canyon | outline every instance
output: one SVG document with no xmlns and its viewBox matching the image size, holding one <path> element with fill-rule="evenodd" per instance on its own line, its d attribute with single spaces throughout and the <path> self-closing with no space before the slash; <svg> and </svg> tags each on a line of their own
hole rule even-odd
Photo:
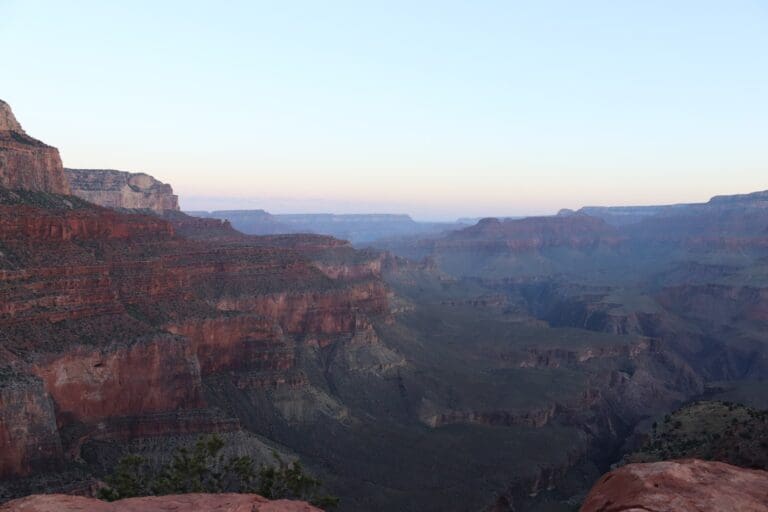
<svg viewBox="0 0 768 512">
<path fill-rule="evenodd" d="M 247 238 L 218 221 L 192 220 L 179 212 L 168 221 L 146 204 L 119 203 L 117 211 L 62 193 L 53 181 L 38 180 L 35 174 L 47 169 L 28 169 L 24 162 L 8 169 L 18 186 L 0 189 L 0 230 L 1 250 L 0 325 L 2 331 L 0 383 L 0 478 L 8 479 L 3 496 L 57 485 L 87 487 L 90 473 L 81 471 L 83 463 L 96 467 L 128 441 L 193 438 L 203 432 L 244 437 L 238 445 L 266 457 L 274 448 L 242 426 L 244 419 L 223 409 L 215 394 L 235 390 L 254 408 L 273 394 L 283 394 L 274 407 L 276 413 L 290 420 L 321 414 L 344 415 L 346 409 L 315 384 L 297 360 L 306 358 L 324 386 L 323 368 L 343 356 L 333 357 L 339 345 L 353 345 L 355 356 L 366 360 L 358 367 L 380 366 L 376 335 L 371 332 L 371 316 L 387 316 L 387 288 L 374 272 L 354 271 L 367 260 L 351 262 L 348 271 L 324 272 L 308 255 L 334 252 L 335 269 L 345 269 L 348 244 L 317 236 L 305 245 L 302 236 L 276 244 Z M 50 173 L 65 177 L 61 164 L 55 158 Z M 99 183 L 111 189 L 114 175 L 108 173 Z M 178 235 L 175 229 L 197 235 L 197 239 Z M 19 162 L 12 148 L 6 162 Z M 216 243 L 205 240 L 210 233 Z"/>
<path fill-rule="evenodd" d="M 558 216 L 517 219 L 484 219 L 468 227 L 370 228 L 371 223 L 411 224 L 409 219 L 372 216 L 343 222 L 336 217 L 286 219 L 260 211 L 191 215 L 180 211 L 171 187 L 145 174 L 63 168 L 56 149 L 28 137 L 5 103 L 0 104 L 0 363 L 0 500 L 41 492 L 88 494 L 125 454 L 139 454 L 159 464 L 202 434 L 216 433 L 228 442 L 227 455 L 245 455 L 267 462 L 273 451 L 288 459 L 299 458 L 342 499 L 339 510 L 492 510 L 496 511 L 575 510 L 595 480 L 636 446 L 654 421 L 724 381 L 741 390 L 768 377 L 768 348 L 764 336 L 768 311 L 768 215 L 763 194 L 714 199 L 708 203 L 640 211 L 562 212 Z M 322 233 L 296 233 L 315 222 L 341 224 L 357 245 Z"/>
</svg>

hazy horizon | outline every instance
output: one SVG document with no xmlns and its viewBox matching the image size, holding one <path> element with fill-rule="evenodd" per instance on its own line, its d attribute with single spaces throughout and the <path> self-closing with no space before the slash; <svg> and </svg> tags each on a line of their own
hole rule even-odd
<svg viewBox="0 0 768 512">
<path fill-rule="evenodd" d="M 564 207 L 551 210 L 511 213 L 483 211 L 475 215 L 453 215 L 450 209 L 432 216 L 424 216 L 412 213 L 391 203 L 383 204 L 350 201 L 345 203 L 319 198 L 294 199 L 290 198 L 268 198 L 188 196 L 179 198 L 180 206 L 184 212 L 204 211 L 208 212 L 230 210 L 264 210 L 271 214 L 285 215 L 290 214 L 330 214 L 341 215 L 376 214 L 409 215 L 414 221 L 425 222 L 452 222 L 463 218 L 470 219 L 493 217 L 520 217 L 556 215 L 561 209 L 571 209 L 575 210 L 584 207 L 621 206 L 659 206 L 688 203 L 681 201 L 665 203 L 627 204 L 623 205 L 607 204 L 587 204 L 571 207 Z M 706 203 L 712 197 L 707 197 L 690 203 Z M 751 193 L 759 190 L 751 190 L 736 193 Z"/>
<path fill-rule="evenodd" d="M 366 4 L 354 2 L 229 3 L 224 7 L 201 2 L 136 2 L 124 5 L 87 1 L 74 4 L 0 0 L 0 41 L 7 49 L 0 97 L 8 102 L 29 134 L 59 148 L 66 167 L 109 168 L 148 173 L 173 185 L 184 209 L 234 209 L 243 203 L 275 213 L 406 213 L 418 220 L 454 220 L 459 217 L 540 215 L 588 205 L 630 205 L 702 202 L 713 196 L 767 189 L 768 156 L 763 138 L 768 129 L 768 6 L 761 2 L 579 2 L 481 2 L 470 5 L 441 2 Z M 231 207 L 201 208 L 222 201 Z"/>
</svg>

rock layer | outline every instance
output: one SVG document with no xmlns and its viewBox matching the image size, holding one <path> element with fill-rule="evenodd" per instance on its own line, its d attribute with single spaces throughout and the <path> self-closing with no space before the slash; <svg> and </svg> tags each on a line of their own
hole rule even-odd
<svg viewBox="0 0 768 512">
<path fill-rule="evenodd" d="M 0 131 L 10 131 L 25 134 L 25 133 L 20 124 L 16 119 L 9 105 L 0 99 Z"/>
<path fill-rule="evenodd" d="M 27 135 L 21 127 L 7 103 L 0 100 L 0 187 L 38 191 L 60 194 L 70 194 L 70 188 L 64 173 L 59 151 Z"/>
<path fill-rule="evenodd" d="M 45 391 L 41 380 L 31 376 L 7 372 L 0 374 L 0 455 L 0 479 L 19 473 L 26 473 L 37 470 L 43 471 L 50 468 L 49 461 L 56 460 L 62 456 L 61 443 L 56 429 L 53 403 L 50 397 Z"/>
<path fill-rule="evenodd" d="M 70 184 L 73 194 L 86 200 L 102 206 L 111 208 L 146 209 L 161 213 L 166 210 L 179 211 L 178 196 L 174 195 L 171 185 L 160 182 L 148 174 L 111 170 L 71 169 L 66 169 L 65 172 Z"/>
<path fill-rule="evenodd" d="M 0 371 L 16 377 L 0 380 L 0 403 L 9 404 L 0 414 L 0 477 L 24 476 L 55 467 L 79 456 L 81 447 L 91 439 L 107 440 L 239 429 L 238 417 L 219 418 L 204 392 L 206 379 L 258 393 L 263 389 L 302 389 L 310 385 L 296 361 L 302 346 L 332 347 L 370 329 L 368 317 L 387 313 L 387 290 L 376 274 L 345 270 L 341 260 L 339 276 L 329 276 L 310 260 L 311 251 L 347 250 L 347 245 L 313 238 L 307 241 L 282 239 L 280 244 L 249 238 L 232 231 L 212 242 L 203 235 L 199 241 L 178 236 L 172 223 L 152 215 L 122 213 L 71 198 L 41 193 L 0 191 L 0 237 L 4 241 L 0 262 Z M 195 226 L 184 225 L 191 236 Z"/>
</svg>

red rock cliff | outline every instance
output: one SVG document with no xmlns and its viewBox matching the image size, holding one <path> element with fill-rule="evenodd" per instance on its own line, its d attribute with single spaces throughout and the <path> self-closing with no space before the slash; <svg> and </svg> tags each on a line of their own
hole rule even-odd
<svg viewBox="0 0 768 512">
<path fill-rule="evenodd" d="M 297 343 L 312 339 L 325 346 L 369 328 L 367 317 L 387 312 L 387 289 L 375 275 L 353 272 L 344 277 L 329 277 L 308 258 L 301 240 L 278 247 L 234 233 L 224 240 L 192 240 L 176 235 L 171 223 L 153 216 L 125 214 L 61 196 L 0 189 L 0 234 L 3 240 L 0 268 L 0 371 L 14 371 L 30 385 L 1 388 L 0 401 L 22 405 L 4 408 L 0 417 L 0 476 L 33 474 L 37 469 L 54 467 L 66 456 L 77 456 L 78 447 L 90 437 L 160 435 L 238 428 L 236 419 L 222 421 L 211 415 L 202 391 L 204 377 L 242 372 L 253 385 L 306 386 L 297 363 Z M 63 447 L 58 431 L 76 426 L 80 436 Z"/>
<path fill-rule="evenodd" d="M 0 100 L 0 186 L 10 189 L 21 189 L 39 191 L 61 194 L 70 194 L 70 189 L 67 179 L 64 174 L 62 163 L 57 149 L 49 146 L 27 135 L 14 116 L 8 104 Z"/>
</svg>

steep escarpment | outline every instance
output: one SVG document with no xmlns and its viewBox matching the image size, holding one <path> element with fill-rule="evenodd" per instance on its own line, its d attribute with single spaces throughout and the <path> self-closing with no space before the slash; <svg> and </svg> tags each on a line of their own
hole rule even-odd
<svg viewBox="0 0 768 512">
<path fill-rule="evenodd" d="M 163 444 L 151 439 L 183 440 L 205 432 L 247 436 L 240 444 L 265 454 L 271 450 L 244 427 L 263 404 L 273 402 L 270 393 L 281 392 L 280 407 L 313 407 L 312 398 L 323 397 L 332 404 L 328 383 L 338 359 L 346 369 L 364 344 L 371 365 L 376 363 L 378 341 L 371 320 L 388 314 L 388 291 L 376 272 L 370 256 L 357 257 L 347 244 L 326 237 L 271 240 L 244 236 L 220 220 L 192 218 L 181 213 L 170 187 L 146 175 L 107 171 L 68 170 L 77 196 L 70 196 L 57 151 L 27 136 L 4 103 L 0 111 L 0 345 L 0 476 L 13 484 L 0 486 L 0 498 L 34 489 L 50 490 L 49 480 L 66 489 L 103 471 L 130 442 L 158 447 L 154 457 L 163 457 Z M 255 402 L 246 408 L 223 408 L 216 395 L 231 386 L 248 393 Z M 334 260 L 334 272 L 319 263 L 322 258 Z"/>
<path fill-rule="evenodd" d="M 307 382 L 296 362 L 296 351 L 306 337 L 325 347 L 364 328 L 366 316 L 387 313 L 386 288 L 371 275 L 365 279 L 341 280 L 330 278 L 297 251 L 233 239 L 231 245 L 211 245 L 178 237 L 170 223 L 153 216 L 119 214 L 115 211 L 59 199 L 59 208 L 44 208 L 36 205 L 56 203 L 52 196 L 8 193 L 2 211 L 3 266 L 1 283 L 3 336 L 0 363 L 29 384 L 24 388 L 4 387 L 4 394 L 21 393 L 29 397 L 23 410 L 5 410 L 1 427 L 17 453 L 6 452 L 2 465 L 4 475 L 27 475 L 45 459 L 52 466 L 63 461 L 58 445 L 63 442 L 65 453 L 82 446 L 90 435 L 104 439 L 103 432 L 112 429 L 128 436 L 146 433 L 173 435 L 175 426 L 164 415 L 210 409 L 203 392 L 205 378 L 224 372 L 268 376 L 274 387 L 288 381 Z M 126 418 L 133 418 L 134 429 L 125 429 Z M 166 427 L 151 426 L 158 421 Z"/>
<path fill-rule="evenodd" d="M 59 194 L 70 194 L 70 189 L 67 179 L 64 174 L 62 163 L 57 149 L 49 146 L 27 135 L 21 127 L 8 104 L 0 99 L 0 186 L 9 189 L 19 189 L 48 192 Z"/>
<path fill-rule="evenodd" d="M 7 368 L 0 372 L 0 454 L 0 478 L 6 478 L 20 473 L 25 474 L 35 471 L 43 471 L 55 469 L 57 460 L 61 459 L 62 453 L 61 442 L 56 428 L 54 406 L 40 379 L 28 374 L 21 374 Z"/>
<path fill-rule="evenodd" d="M 69 181 L 72 193 L 77 196 L 90 202 L 109 208 L 144 209 L 161 213 L 166 210 L 179 211 L 178 196 L 174 195 L 171 185 L 163 183 L 148 174 L 111 170 L 79 169 L 65 169 L 66 176 Z"/>
</svg>

